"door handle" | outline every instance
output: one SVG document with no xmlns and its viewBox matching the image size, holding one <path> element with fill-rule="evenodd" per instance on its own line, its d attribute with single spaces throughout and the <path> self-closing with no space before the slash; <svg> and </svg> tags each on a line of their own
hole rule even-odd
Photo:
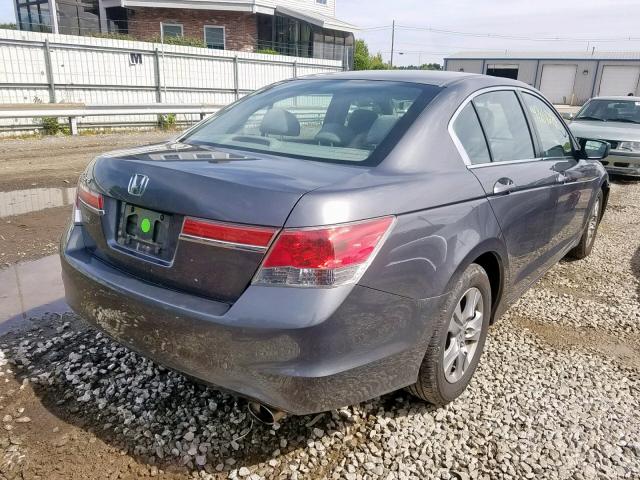
<svg viewBox="0 0 640 480">
<path fill-rule="evenodd" d="M 562 173 L 558 173 L 558 178 L 557 176 L 558 183 L 563 184 L 573 183 L 577 180 L 573 178 Z"/>
<path fill-rule="evenodd" d="M 511 193 L 516 188 L 516 184 L 513 180 L 509 178 L 504 177 L 499 179 L 494 185 L 493 191 L 494 195 L 505 195 Z"/>
</svg>

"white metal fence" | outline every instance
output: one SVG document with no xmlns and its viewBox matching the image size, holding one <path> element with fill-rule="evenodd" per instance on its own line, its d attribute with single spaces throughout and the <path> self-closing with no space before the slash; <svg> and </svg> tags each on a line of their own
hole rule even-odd
<svg viewBox="0 0 640 480">
<path fill-rule="evenodd" d="M 216 50 L 133 41 L 6 30 L 0 30 L 0 103 L 73 103 L 120 105 L 161 103 L 193 105 L 226 105 L 252 91 L 279 80 L 316 73 L 339 71 L 343 69 L 342 63 L 338 61 Z M 128 116 L 124 117 L 113 116 L 95 117 L 79 121 L 80 126 L 99 126 L 129 124 L 154 124 L 158 118 L 153 115 Z M 39 121 L 20 119 L 0 119 L 0 129 L 18 128 L 31 129 Z M 183 116 L 178 120 L 199 120 L 198 116 Z"/>
</svg>

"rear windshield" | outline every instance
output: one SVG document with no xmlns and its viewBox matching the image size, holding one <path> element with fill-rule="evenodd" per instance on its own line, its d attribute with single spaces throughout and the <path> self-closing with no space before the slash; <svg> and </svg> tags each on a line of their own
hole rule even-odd
<svg viewBox="0 0 640 480">
<path fill-rule="evenodd" d="M 629 100 L 612 100 L 599 99 L 592 100 L 576 115 L 576 120 L 603 121 L 630 123 L 640 123 L 640 102 Z"/>
<path fill-rule="evenodd" d="M 349 80 L 299 80 L 283 83 L 251 95 L 223 110 L 181 139 L 185 143 L 245 150 L 298 158 L 326 161 L 336 163 L 377 164 L 396 142 L 439 90 L 436 86 L 397 82 Z"/>
</svg>

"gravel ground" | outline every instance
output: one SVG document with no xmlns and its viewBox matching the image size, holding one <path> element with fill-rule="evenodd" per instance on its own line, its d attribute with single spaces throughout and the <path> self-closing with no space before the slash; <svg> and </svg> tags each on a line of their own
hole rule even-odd
<svg viewBox="0 0 640 480">
<path fill-rule="evenodd" d="M 288 418 L 273 428 L 252 423 L 240 399 L 205 387 L 160 367 L 115 344 L 71 315 L 40 318 L 38 328 L 1 338 L 0 409 L 4 431 L 0 433 L 0 478 L 96 478 L 139 478 L 145 476 L 219 478 L 362 479 L 429 478 L 452 479 L 587 479 L 640 478 L 640 183 L 613 184 L 611 202 L 592 256 L 583 262 L 560 262 L 491 329 L 484 357 L 469 390 L 446 408 L 433 409 L 401 391 L 358 405 L 319 415 Z M 50 428 L 43 410 L 73 426 L 73 430 L 62 431 Z M 94 455 L 92 445 L 105 445 Z"/>
</svg>

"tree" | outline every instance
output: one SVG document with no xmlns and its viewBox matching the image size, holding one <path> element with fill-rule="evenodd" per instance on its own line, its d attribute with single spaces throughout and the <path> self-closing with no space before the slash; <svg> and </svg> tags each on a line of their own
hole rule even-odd
<svg viewBox="0 0 640 480">
<path fill-rule="evenodd" d="M 368 70 L 370 67 L 370 57 L 368 47 L 364 40 L 356 40 L 355 44 L 354 53 L 354 70 Z"/>
<path fill-rule="evenodd" d="M 370 55 L 368 47 L 364 40 L 359 39 L 355 41 L 354 56 L 354 70 L 383 70 L 390 69 L 389 64 L 384 62 L 384 61 L 380 52 L 375 55 Z"/>
<path fill-rule="evenodd" d="M 429 64 L 424 64 L 420 66 L 414 65 L 403 66 L 393 67 L 400 70 L 442 70 L 442 66 L 440 64 L 436 63 L 427 63 Z"/>
<path fill-rule="evenodd" d="M 389 64 L 384 62 L 383 58 L 381 53 L 378 53 L 374 56 L 370 57 L 370 69 L 373 70 L 387 70 L 391 68 Z"/>
<path fill-rule="evenodd" d="M 16 30 L 17 28 L 16 24 L 12 23 L 0 23 L 0 29 L 5 29 Z"/>
<path fill-rule="evenodd" d="M 442 66 L 440 64 L 436 63 L 429 63 L 421 66 L 421 69 L 426 70 L 435 70 L 439 71 L 442 70 Z"/>
</svg>

